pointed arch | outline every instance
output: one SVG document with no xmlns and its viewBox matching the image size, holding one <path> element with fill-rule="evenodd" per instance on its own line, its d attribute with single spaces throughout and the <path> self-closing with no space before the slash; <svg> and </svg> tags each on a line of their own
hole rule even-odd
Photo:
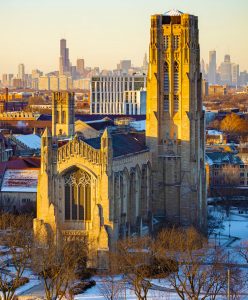
<svg viewBox="0 0 248 300">
<path fill-rule="evenodd" d="M 91 221 L 91 199 L 92 194 L 91 187 L 92 179 L 91 174 L 82 169 L 76 168 L 74 167 L 64 172 L 62 177 L 64 181 L 64 217 L 65 221 Z"/>
</svg>

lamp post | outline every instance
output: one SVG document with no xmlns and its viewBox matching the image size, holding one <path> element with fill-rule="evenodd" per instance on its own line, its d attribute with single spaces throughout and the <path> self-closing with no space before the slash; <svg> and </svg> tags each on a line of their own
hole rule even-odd
<svg viewBox="0 0 248 300">
<path fill-rule="evenodd" d="M 227 274 L 227 300 L 230 300 L 230 270 L 228 267 Z"/>
</svg>

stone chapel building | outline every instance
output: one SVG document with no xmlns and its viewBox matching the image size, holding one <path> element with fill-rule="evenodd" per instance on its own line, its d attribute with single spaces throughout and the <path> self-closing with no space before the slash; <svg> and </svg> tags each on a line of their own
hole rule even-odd
<svg viewBox="0 0 248 300">
<path fill-rule="evenodd" d="M 206 226 L 206 195 L 204 154 L 205 156 L 204 112 L 202 107 L 201 88 L 200 59 L 197 17 L 174 10 L 161 15 L 151 16 L 151 33 L 148 76 L 147 81 L 147 102 L 146 131 L 145 135 L 136 132 L 106 129 L 100 137 L 84 139 L 74 133 L 74 94 L 67 92 L 53 92 L 52 133 L 47 130 L 43 133 L 41 149 L 41 168 L 37 196 L 37 218 L 34 222 L 34 232 L 51 229 L 55 231 L 59 228 L 64 236 L 69 237 L 86 235 L 91 242 L 92 250 L 96 255 L 92 265 L 97 266 L 102 265 L 102 258 L 118 239 L 130 235 L 141 234 L 145 223 L 149 228 L 155 218 L 184 225 Z"/>
</svg>

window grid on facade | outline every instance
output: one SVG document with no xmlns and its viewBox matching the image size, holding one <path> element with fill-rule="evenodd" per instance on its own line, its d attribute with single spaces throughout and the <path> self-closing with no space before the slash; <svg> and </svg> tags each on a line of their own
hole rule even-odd
<svg viewBox="0 0 248 300">
<path fill-rule="evenodd" d="M 174 93 L 177 93 L 179 89 L 179 66 L 177 62 L 175 62 L 174 65 Z"/>
<path fill-rule="evenodd" d="M 164 92 L 167 92 L 168 94 L 169 90 L 169 66 L 167 62 L 165 62 L 164 65 Z"/>
<path fill-rule="evenodd" d="M 179 42 L 180 40 L 179 35 L 175 35 L 173 38 L 173 46 L 174 50 L 178 49 L 179 47 Z"/>
<path fill-rule="evenodd" d="M 179 109 L 179 96 L 178 95 L 174 95 L 174 112 L 177 112 Z"/>
<path fill-rule="evenodd" d="M 164 49 L 167 50 L 169 46 L 169 37 L 170 36 L 166 35 L 164 37 Z"/>
<path fill-rule="evenodd" d="M 169 112 L 169 95 L 164 95 L 164 110 L 165 112 Z"/>
</svg>

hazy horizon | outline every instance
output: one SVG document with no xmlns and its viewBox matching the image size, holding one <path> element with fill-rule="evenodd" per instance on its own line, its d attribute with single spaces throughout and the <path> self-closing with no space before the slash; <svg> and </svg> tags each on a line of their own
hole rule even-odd
<svg viewBox="0 0 248 300">
<path fill-rule="evenodd" d="M 2 29 L 0 59 L 0 73 L 17 73 L 17 65 L 24 62 L 26 73 L 31 73 L 31 69 L 40 69 L 46 73 L 58 69 L 59 61 L 59 40 L 64 37 L 70 50 L 70 60 L 74 66 L 77 58 L 84 58 L 87 66 L 93 67 L 98 66 L 102 69 L 114 69 L 120 59 L 131 59 L 134 66 L 142 65 L 144 55 L 148 50 L 150 34 L 150 15 L 158 13 L 163 13 L 171 9 L 176 8 L 186 13 L 197 15 L 199 20 L 201 56 L 208 64 L 208 52 L 214 48 L 217 52 L 217 60 L 218 64 L 223 60 L 225 54 L 231 54 L 231 61 L 240 64 L 240 71 L 248 69 L 247 55 L 248 51 L 248 37 L 246 32 L 248 21 L 246 14 L 248 10 L 248 0 L 242 0 L 214 0 L 188 0 L 183 2 L 179 0 L 155 0 L 151 2 L 144 0 L 107 0 L 103 1 L 99 0 L 88 1 L 76 0 L 44 0 L 40 1 L 28 0 L 0 0 L 1 4 L 0 17 L 0 24 Z"/>
</svg>

